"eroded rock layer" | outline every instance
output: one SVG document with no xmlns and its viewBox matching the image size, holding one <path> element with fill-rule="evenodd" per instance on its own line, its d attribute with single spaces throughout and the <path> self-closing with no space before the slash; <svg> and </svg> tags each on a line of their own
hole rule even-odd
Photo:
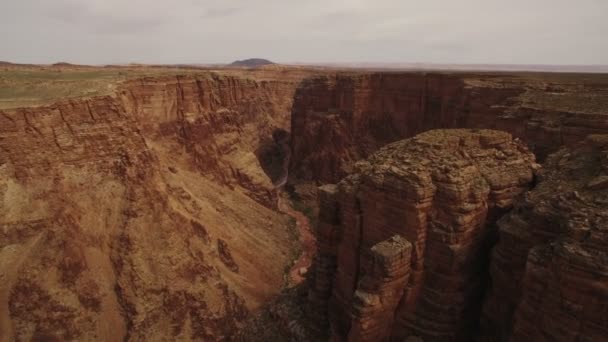
<svg viewBox="0 0 608 342">
<path fill-rule="evenodd" d="M 605 75 L 489 74 L 437 73 L 402 73 L 333 74 L 305 80 L 297 90 L 292 113 L 292 161 L 290 169 L 292 180 L 316 181 L 322 183 L 335 183 L 352 171 L 353 164 L 388 143 L 413 136 L 430 129 L 447 128 L 482 128 L 506 131 L 526 142 L 540 159 L 563 144 L 570 145 L 585 138 L 588 134 L 608 132 L 608 84 Z"/>
<path fill-rule="evenodd" d="M 267 144 L 273 144 L 273 132 L 289 128 L 290 112 L 296 82 L 261 81 L 209 74 L 205 77 L 181 77 L 151 78 L 132 81 L 124 86 L 119 96 L 125 106 L 141 125 L 142 133 L 154 140 L 153 148 L 168 150 L 176 145 L 190 155 L 197 169 L 221 184 L 240 187 L 245 190 L 248 196 L 267 206 L 276 206 L 276 200 L 272 184 L 259 163 L 257 152 Z"/>
<path fill-rule="evenodd" d="M 500 239 L 492 254 L 491 269 L 491 287 L 484 305 L 482 320 L 482 336 L 484 340 L 503 341 L 604 341 L 608 333 L 608 135 L 591 136 L 575 147 L 562 149 L 548 158 L 539 177 L 539 183 L 511 212 L 499 221 Z"/>
<path fill-rule="evenodd" d="M 283 285 L 283 274 L 290 261 L 292 246 L 287 219 L 273 210 L 272 184 L 259 163 L 256 152 L 275 130 L 287 128 L 295 83 L 266 81 L 209 74 L 153 78 L 127 82 L 114 96 L 66 101 L 39 108 L 25 108 L 0 112 L 0 341 L 55 340 L 220 340 L 233 332 L 250 311 L 277 294 Z"/>
<path fill-rule="evenodd" d="M 316 316 L 329 318 L 331 334 L 337 340 L 379 341 L 389 338 L 400 339 L 415 335 L 427 341 L 466 340 L 471 338 L 481 305 L 485 265 L 495 232 L 494 224 L 497 217 L 512 205 L 513 199 L 530 187 L 536 165 L 534 156 L 522 142 L 513 139 L 509 133 L 487 130 L 433 130 L 383 147 L 366 160 L 356 164 L 354 173 L 342 180 L 337 186 L 327 185 L 320 188 L 319 246 L 309 297 Z"/>
</svg>

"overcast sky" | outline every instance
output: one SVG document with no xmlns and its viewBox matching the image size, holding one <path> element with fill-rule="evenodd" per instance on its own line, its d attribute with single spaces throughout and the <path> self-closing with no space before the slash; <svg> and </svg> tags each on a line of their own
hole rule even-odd
<svg viewBox="0 0 608 342">
<path fill-rule="evenodd" d="M 304 0 L 0 0 L 0 60 L 27 63 L 50 63 L 60 61 L 93 64 L 140 62 L 145 63 L 196 63 L 225 62 L 252 57 L 263 57 L 278 62 L 386 62 L 534 64 L 608 64 L 608 0 Z"/>
</svg>

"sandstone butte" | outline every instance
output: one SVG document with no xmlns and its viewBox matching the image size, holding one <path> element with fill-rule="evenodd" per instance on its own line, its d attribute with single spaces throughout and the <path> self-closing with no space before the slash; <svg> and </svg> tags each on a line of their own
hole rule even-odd
<svg viewBox="0 0 608 342">
<path fill-rule="evenodd" d="M 429 340 L 470 340 L 478 319 L 486 277 L 486 258 L 496 234 L 495 219 L 511 206 L 515 198 L 530 187 L 537 165 L 534 156 L 522 142 L 516 141 L 507 133 L 488 130 L 432 130 L 402 141 L 390 144 L 355 165 L 355 172 L 336 185 L 326 185 L 321 188 L 320 205 L 319 246 L 310 298 L 321 315 L 327 314 L 333 340 L 366 341 L 399 340 L 413 336 Z"/>
<path fill-rule="evenodd" d="M 606 222 L 600 212 L 606 196 L 605 162 L 605 150 L 599 138 L 585 140 L 586 135 L 608 133 L 608 79 L 603 75 L 406 72 L 339 72 L 327 69 L 302 70 L 276 66 L 262 70 L 226 69 L 130 79 L 114 86 L 106 95 L 58 100 L 54 103 L 0 110 L 0 340 L 274 340 L 263 333 L 287 327 L 292 339 L 306 340 L 309 322 L 314 333 L 331 331 L 336 339 L 367 340 L 384 337 L 435 340 L 476 338 L 497 341 L 565 339 L 575 334 L 585 341 L 606 333 L 605 241 L 601 234 Z M 318 251 L 313 267 L 304 272 L 306 281 L 297 287 L 310 297 L 281 306 L 282 313 L 262 322 L 256 313 L 273 303 L 283 290 L 298 249 L 289 217 L 279 212 L 277 184 L 285 183 L 305 200 L 319 203 Z M 412 138 L 417 134 L 437 128 L 497 129 L 508 133 L 480 130 L 434 131 Z M 340 182 L 317 191 L 300 192 L 301 187 Z M 293 315 L 292 307 L 309 309 L 313 316 Z M 538 174 L 533 153 L 545 166 Z M 396 229 L 398 222 L 408 222 L 405 232 Z M 248 331 L 252 317 L 256 331 Z M 514 201 L 515 209 L 503 217 Z"/>
</svg>

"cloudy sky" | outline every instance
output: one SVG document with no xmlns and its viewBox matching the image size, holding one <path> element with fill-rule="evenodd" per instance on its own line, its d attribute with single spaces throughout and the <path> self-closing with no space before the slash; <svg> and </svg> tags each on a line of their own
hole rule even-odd
<svg viewBox="0 0 608 342">
<path fill-rule="evenodd" d="M 297 62 L 466 63 L 527 64 L 608 64 L 608 0 L 283 0 L 0 0 L 0 60 L 27 63 L 50 63 L 60 61 L 94 64 L 140 62 L 145 63 L 201 63 L 224 62 L 251 57 L 263 57 L 282 63 Z"/>
</svg>

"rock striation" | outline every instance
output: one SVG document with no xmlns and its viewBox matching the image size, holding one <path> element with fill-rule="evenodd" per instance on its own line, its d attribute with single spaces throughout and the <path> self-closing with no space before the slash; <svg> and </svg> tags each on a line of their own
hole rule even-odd
<svg viewBox="0 0 608 342">
<path fill-rule="evenodd" d="M 273 209 L 272 183 L 262 169 L 255 154 L 264 140 L 272 140 L 273 131 L 287 128 L 295 83 L 268 81 L 205 73 L 195 76 L 154 77 L 125 82 L 114 95 L 61 101 L 48 106 L 0 111 L 0 340 L 222 340 L 232 334 L 251 311 L 278 293 L 283 286 L 283 274 L 290 261 L 293 242 L 287 230 L 288 220 Z"/>
<path fill-rule="evenodd" d="M 587 135 L 608 132 L 608 117 L 605 111 L 608 105 L 608 87 L 605 78 L 580 75 L 576 78 L 531 74 L 523 75 L 414 72 L 404 73 L 390 73 L 332 74 L 306 79 L 297 89 L 292 114 L 292 156 L 290 170 L 291 181 L 314 181 L 320 183 L 335 183 L 351 172 L 355 162 L 366 157 L 388 143 L 407 138 L 431 129 L 448 128 L 482 128 L 506 131 L 525 142 L 541 160 L 562 145 L 570 145 L 584 139 Z"/>
<path fill-rule="evenodd" d="M 534 156 L 522 142 L 515 140 L 507 133 L 489 130 L 433 130 L 411 138 L 387 145 L 355 166 L 356 171 L 336 185 L 325 185 L 319 191 L 318 251 L 312 275 L 309 296 L 312 311 L 318 317 L 328 319 L 333 340 L 376 341 L 391 339 L 398 340 L 416 336 L 428 341 L 469 340 L 478 320 L 486 274 L 488 253 L 496 235 L 495 220 L 511 206 L 515 198 L 530 187 L 537 164 Z"/>
<path fill-rule="evenodd" d="M 273 184 L 266 175 L 256 153 L 268 141 L 272 142 L 273 132 L 289 127 L 289 113 L 296 83 L 272 81 L 265 81 L 211 74 L 200 77 L 188 77 L 184 76 L 159 78 L 145 78 L 127 83 L 119 93 L 121 101 L 125 107 L 141 124 L 142 133 L 155 142 L 151 147 L 171 153 L 184 150 L 189 154 L 195 168 L 222 185 L 241 188 L 250 197 L 267 206 L 272 207 L 276 206 L 276 196 Z"/>
<path fill-rule="evenodd" d="M 491 286 L 483 308 L 481 340 L 493 341 L 603 341 L 608 334 L 608 209 L 608 135 L 595 135 L 570 148 L 565 148 L 549 156 L 539 176 L 538 185 L 515 205 L 514 209 L 498 222 L 500 235 L 499 244 L 493 249 L 491 264 Z"/>
</svg>

